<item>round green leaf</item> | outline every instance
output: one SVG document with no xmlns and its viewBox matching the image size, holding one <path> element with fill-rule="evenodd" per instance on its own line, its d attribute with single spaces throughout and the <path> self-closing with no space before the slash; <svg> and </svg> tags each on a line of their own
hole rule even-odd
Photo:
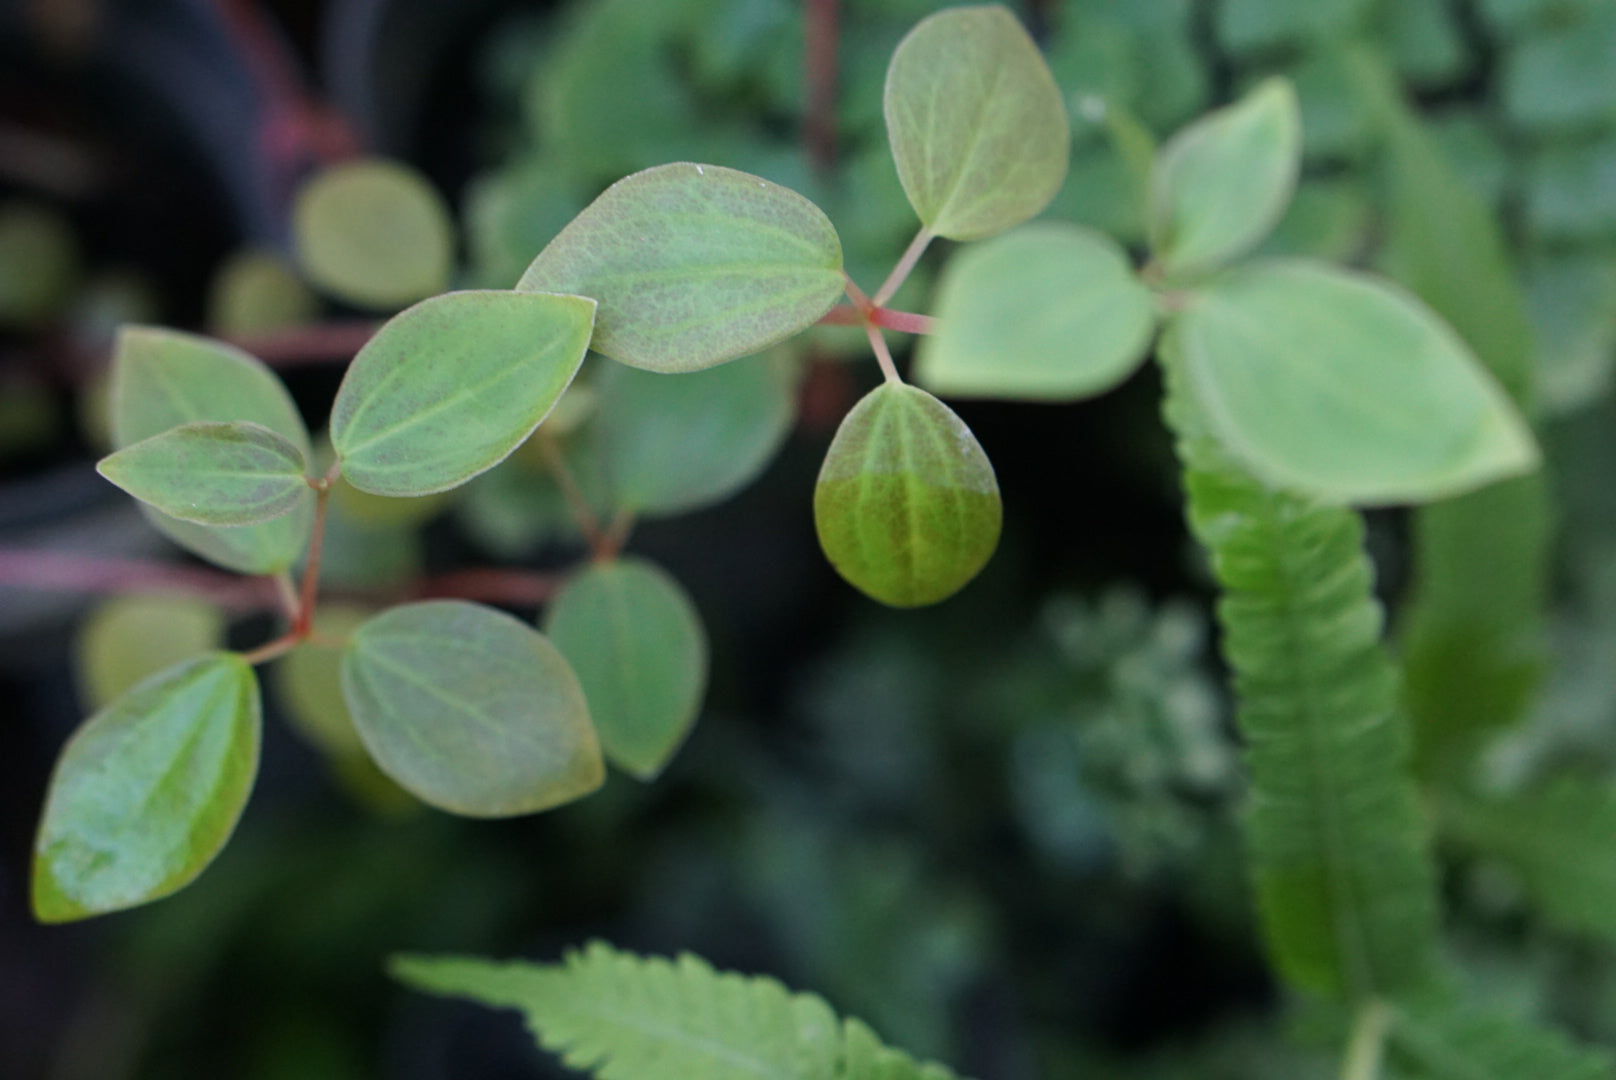
<svg viewBox="0 0 1616 1080">
<path fill-rule="evenodd" d="M 494 291 L 468 291 L 445 294 L 419 303 L 387 322 L 356 356 L 338 392 L 331 414 L 331 439 L 346 478 L 354 487 L 377 495 L 420 496 L 453 488 L 504 459 L 534 431 L 572 381 L 587 350 L 596 306 L 588 297 Z"/>
<path fill-rule="evenodd" d="M 673 376 L 643 371 L 616 364 L 609 365 L 597 381 L 601 449 L 617 506 L 644 516 L 684 513 L 720 500 L 750 483 L 771 461 L 788 434 L 795 415 L 795 374 L 789 361 L 784 357 L 757 356 L 701 372 Z"/>
<path fill-rule="evenodd" d="M 308 490 L 305 459 L 296 446 L 268 428 L 249 422 L 197 422 L 180 426 L 131 445 L 99 461 L 97 468 L 101 475 L 130 494 L 175 518 L 210 525 L 247 525 L 269 520 L 293 510 Z"/>
<path fill-rule="evenodd" d="M 1002 512 L 998 488 L 990 462 L 966 425 L 942 403 L 923 390 L 889 382 L 866 395 L 845 418 L 830 447 L 816 486 L 814 505 L 817 533 L 827 557 L 845 579 L 874 599 L 898 608 L 936 603 L 961 589 L 983 567 L 998 543 Z"/>
<path fill-rule="evenodd" d="M 655 565 L 635 558 L 592 565 L 570 579 L 549 607 L 544 628 L 577 673 L 606 757 L 641 780 L 654 779 L 684 740 L 698 715 L 707 678 L 708 646 L 697 609 L 677 581 Z"/>
<path fill-rule="evenodd" d="M 208 305 L 208 325 L 211 332 L 228 336 L 252 335 L 303 325 L 314 320 L 319 310 L 319 301 L 278 255 L 270 251 L 246 249 L 233 254 L 216 272 L 210 286 Z"/>
<path fill-rule="evenodd" d="M 1185 275 L 1212 269 L 1252 249 L 1265 238 L 1282 217 L 1296 187 L 1301 165 L 1302 139 L 1299 103 L 1290 83 L 1278 78 L 1264 81 L 1234 105 L 1213 112 L 1175 135 L 1160 152 L 1151 180 L 1150 235 L 1158 259 L 1172 273 Z"/>
<path fill-rule="evenodd" d="M 82 698 L 93 710 L 104 707 L 153 674 L 193 656 L 218 647 L 227 627 L 221 610 L 199 598 L 131 595 L 114 597 L 97 606 L 80 628 L 76 646 L 78 683 Z"/>
<path fill-rule="evenodd" d="M 338 165 L 315 176 L 298 194 L 293 211 L 293 227 L 298 259 L 308 277 L 320 288 L 349 303 L 376 309 L 393 309 L 447 289 L 452 268 L 454 239 L 450 214 L 440 195 L 418 171 L 397 162 L 367 160 Z"/>
<path fill-rule="evenodd" d="M 42 922 L 63 922 L 133 906 L 170 894 L 192 881 L 222 848 L 237 822 L 256 775 L 260 734 L 260 704 L 253 670 L 239 655 L 217 652 L 187 660 L 150 678 L 86 722 L 68 742 L 54 770 L 35 849 L 32 908 Z"/>
<path fill-rule="evenodd" d="M 510 616 L 473 603 L 449 600 L 400 605 L 365 623 L 352 637 L 342 663 L 342 685 L 355 728 L 377 764 L 401 786 L 429 804 L 466 816 L 499 817 L 524 814 L 566 803 L 595 789 L 604 779 L 603 763 L 582 688 L 567 661 L 545 637 Z"/>
<path fill-rule="evenodd" d="M 922 222 L 934 234 L 958 240 L 978 239 L 1007 229 L 1038 214 L 1051 201 L 1065 179 L 1069 153 L 1069 124 L 1061 92 L 1035 43 L 1006 8 L 995 6 L 952 8 L 922 19 L 902 41 L 891 58 L 885 87 L 884 110 L 892 152 L 903 187 Z"/>
<path fill-rule="evenodd" d="M 1454 331 L 1410 295 L 1378 279 L 1312 262 L 1273 259 L 1228 272 L 1194 293 L 1170 325 L 1192 388 L 1218 438 L 1260 477 L 1275 485 L 1343 503 L 1372 504 L 1422 501 L 1455 494 L 1534 467 L 1538 452 L 1528 429 L 1501 388 Z"/>
<path fill-rule="evenodd" d="M 110 400 L 112 436 L 118 450 L 184 424 L 196 422 L 248 422 L 258 424 L 283 437 L 307 457 L 310 451 L 308 433 L 292 399 L 279 379 L 261 362 L 239 349 L 199 336 L 153 327 L 127 327 L 119 333 L 113 361 Z M 297 560 L 307 542 L 313 519 L 314 494 L 307 490 L 289 514 L 258 524 L 243 526 L 206 526 L 179 520 L 143 506 L 149 520 L 178 544 L 225 568 L 248 574 L 271 574 L 288 568 Z"/>
<path fill-rule="evenodd" d="M 1103 392 L 1125 379 L 1143 361 L 1157 320 L 1153 295 L 1135 278 L 1128 257 L 1114 241 L 1091 229 L 1058 223 L 1037 223 L 961 251 L 950 261 L 938 291 L 936 332 L 920 340 L 915 371 L 917 381 L 941 395 L 1038 400 L 1073 400 Z"/>
<path fill-rule="evenodd" d="M 623 363 L 661 372 L 690 372 L 755 353 L 814 324 L 843 293 L 842 250 L 834 228 L 817 206 L 794 192 L 746 173 L 711 165 L 674 163 L 632 174 L 608 188 L 539 254 L 516 287 L 521 290 L 580 294 L 600 301 L 591 348 Z"/>
</svg>

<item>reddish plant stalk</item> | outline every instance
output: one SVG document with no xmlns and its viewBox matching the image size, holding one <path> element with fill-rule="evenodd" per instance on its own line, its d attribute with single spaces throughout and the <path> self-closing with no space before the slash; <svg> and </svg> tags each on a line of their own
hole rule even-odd
<svg viewBox="0 0 1616 1080">
<path fill-rule="evenodd" d="M 835 111 L 838 70 L 839 0 L 807 0 L 805 14 L 805 52 L 806 110 L 803 129 L 807 152 L 814 168 L 822 175 L 828 175 L 836 167 L 836 134 Z"/>
</svg>

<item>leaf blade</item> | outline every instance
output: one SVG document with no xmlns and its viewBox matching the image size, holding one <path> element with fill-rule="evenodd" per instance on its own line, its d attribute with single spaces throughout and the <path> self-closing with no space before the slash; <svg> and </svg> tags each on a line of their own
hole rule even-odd
<svg viewBox="0 0 1616 1080">
<path fill-rule="evenodd" d="M 198 422 L 180 426 L 124 448 L 102 459 L 96 467 L 101 475 L 136 498 L 173 517 L 205 525 L 240 526 L 268 521 L 294 510 L 308 488 L 305 457 L 292 442 L 265 427 L 249 422 Z"/>
</svg>

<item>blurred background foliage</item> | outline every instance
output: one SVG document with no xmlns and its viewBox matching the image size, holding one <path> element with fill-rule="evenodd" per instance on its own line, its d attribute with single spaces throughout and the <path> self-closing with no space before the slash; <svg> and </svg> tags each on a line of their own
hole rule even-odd
<svg viewBox="0 0 1616 1080">
<path fill-rule="evenodd" d="M 818 991 L 898 1044 L 985 1079 L 1329 1076 L 1267 977 L 1254 935 L 1236 825 L 1242 774 L 1209 628 L 1208 581 L 1185 535 L 1151 375 L 1083 406 L 961 406 L 998 468 L 1007 506 L 1004 544 L 980 579 L 947 606 L 911 614 L 880 610 L 842 585 L 817 554 L 809 509 L 813 476 L 839 416 L 876 376 L 847 329 L 819 328 L 780 354 L 679 382 L 595 362 L 540 438 L 454 496 L 405 502 L 339 492 L 327 552 L 334 633 L 374 602 L 471 566 L 553 571 L 583 551 L 544 462 L 561 454 L 588 498 L 629 491 L 643 521 L 631 541 L 688 585 L 713 636 L 713 685 L 695 733 L 664 776 L 648 786 L 615 773 L 600 794 L 552 814 L 492 824 L 423 811 L 365 763 L 331 694 L 334 657 L 308 648 L 274 674 L 263 778 L 235 841 L 194 887 L 147 909 L 47 931 L 26 916 L 28 849 L 51 759 L 77 720 L 132 679 L 203 642 L 257 643 L 268 630 L 252 596 L 87 598 L 81 590 L 25 589 L 27 566 L 0 562 L 0 1073 L 20 1080 L 227 1076 L 252 1080 L 559 1076 L 509 1016 L 413 996 L 386 982 L 381 959 L 397 949 L 551 957 L 593 935 L 639 951 L 682 951 Z M 880 92 L 890 49 L 933 0 L 841 0 L 831 112 L 819 110 L 804 58 L 813 4 L 775 0 L 0 0 L 0 546 L 106 559 L 172 555 L 90 464 L 106 443 L 99 375 L 120 321 L 162 322 L 239 339 L 277 365 L 316 424 L 369 320 L 443 287 L 509 287 L 548 239 L 608 182 L 668 159 L 705 160 L 755 172 L 815 198 L 840 228 L 854 280 L 875 285 L 916 227 L 886 151 Z M 1466 790 L 1511 796 L 1566 768 L 1604 784 L 1616 777 L 1616 463 L 1616 6 L 1596 0 L 1030 0 L 1020 6 L 1067 94 L 1074 132 L 1071 177 L 1048 214 L 1141 239 L 1127 135 L 1138 124 L 1159 136 L 1275 71 L 1294 79 L 1304 107 L 1308 169 L 1271 249 L 1399 269 L 1396 220 L 1410 165 L 1387 146 L 1435 146 L 1416 177 L 1429 199 L 1474 199 L 1498 225 L 1528 319 L 1536 409 L 1555 504 L 1546 680 L 1466 770 Z M 1443 851 L 1457 961 L 1486 996 L 1596 1041 L 1616 1043 L 1616 921 L 1508 851 L 1486 809 L 1456 800 Z M 1382 592 L 1395 608 L 1412 577 L 1408 519 L 1387 511 L 1370 521 Z M 1387 141 L 1386 85 L 1411 101 L 1419 143 Z M 924 264 L 895 305 L 924 311 L 935 263 Z M 1464 279 L 1465 253 L 1436 247 L 1425 261 Z M 1538 914 L 1533 891 L 1570 897 Z"/>
</svg>

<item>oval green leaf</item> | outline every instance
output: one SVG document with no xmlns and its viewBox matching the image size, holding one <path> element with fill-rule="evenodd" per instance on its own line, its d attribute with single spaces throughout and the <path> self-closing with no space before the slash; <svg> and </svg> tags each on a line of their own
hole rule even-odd
<svg viewBox="0 0 1616 1080">
<path fill-rule="evenodd" d="M 55 768 L 36 844 L 32 894 L 35 916 L 45 922 L 64 922 L 133 906 L 173 893 L 194 879 L 223 847 L 238 820 L 256 775 L 260 735 L 260 702 L 253 670 L 239 655 L 217 652 L 190 659 L 155 675 L 88 720 L 68 742 Z"/>
<path fill-rule="evenodd" d="M 277 253 L 249 248 L 235 252 L 215 273 L 209 288 L 207 321 L 210 332 L 226 336 L 242 336 L 266 333 L 311 322 L 318 316 L 320 301 Z"/>
<path fill-rule="evenodd" d="M 984 565 L 997 545 L 1003 512 L 992 466 L 967 426 L 941 402 L 924 391 L 900 383 L 887 383 L 865 396 L 845 418 L 832 443 L 818 479 L 813 505 L 820 544 L 830 561 L 845 579 L 874 599 L 895 607 L 914 607 L 941 601 L 962 588 Z"/>
<path fill-rule="evenodd" d="M 1195 293 L 1171 324 L 1191 386 L 1218 438 L 1258 476 L 1275 485 L 1341 503 L 1378 504 L 1420 501 L 1456 494 L 1532 468 L 1539 458 L 1531 433 L 1499 385 L 1452 330 L 1411 295 L 1369 276 L 1298 260 L 1261 261 L 1220 276 Z"/>
<path fill-rule="evenodd" d="M 496 291 L 468 291 L 445 294 L 419 303 L 387 322 L 354 359 L 336 396 L 331 415 L 331 437 L 344 477 L 355 487 L 379 496 L 419 496 L 454 488 L 503 460 L 535 430 L 573 379 L 585 355 L 597 306 L 587 297 Z"/>
<path fill-rule="evenodd" d="M 1100 393 L 1120 383 L 1143 362 L 1156 324 L 1155 298 L 1134 276 L 1128 257 L 1115 242 L 1094 230 L 1060 223 L 1037 223 L 961 251 L 950 261 L 938 290 L 936 331 L 919 342 L 915 372 L 917 382 L 942 395 L 1030 400 L 1074 400 Z"/>
<path fill-rule="evenodd" d="M 186 424 L 135 443 L 102 459 L 96 466 L 101 475 L 136 498 L 173 517 L 206 525 L 249 525 L 269 520 L 294 510 L 308 489 L 305 458 L 294 444 L 267 428 L 250 422 L 201 422 Z"/>
<path fill-rule="evenodd" d="M 500 817 L 531 813 L 571 801 L 595 789 L 604 779 L 604 767 L 582 688 L 567 661 L 545 637 L 509 615 L 472 603 L 452 600 L 423 602 L 396 607 L 365 623 L 352 637 L 342 662 L 342 685 L 354 726 L 376 763 L 405 789 L 431 805 L 466 816 Z"/>
<path fill-rule="evenodd" d="M 1008 9 L 996 5 L 948 9 L 923 19 L 906 36 L 892 55 L 885 86 L 884 110 L 892 152 L 904 190 L 923 224 L 934 234 L 958 240 L 980 239 L 1028 220 L 1046 207 L 1065 180 L 1069 154 L 1069 123 L 1062 94 L 1037 46 Z"/>
<path fill-rule="evenodd" d="M 393 161 L 366 160 L 339 165 L 317 175 L 299 192 L 293 210 L 293 228 L 298 259 L 306 275 L 320 288 L 345 301 L 372 309 L 394 309 L 447 289 L 453 264 L 453 224 L 446 204 L 430 183 L 417 170 Z"/>
<path fill-rule="evenodd" d="M 680 584 L 659 567 L 639 559 L 626 559 L 590 566 L 568 581 L 547 610 L 545 628 L 557 648 L 570 661 L 581 683 L 606 758 L 641 780 L 649 780 L 658 775 L 685 739 L 698 714 L 706 684 L 708 661 L 707 640 L 696 608 Z"/>
<path fill-rule="evenodd" d="M 596 382 L 601 447 L 615 501 L 620 508 L 644 516 L 684 513 L 717 502 L 750 483 L 770 462 L 789 433 L 795 414 L 795 379 L 793 366 L 787 357 L 758 356 L 701 372 L 671 376 L 610 364 Z"/>
<path fill-rule="evenodd" d="M 1302 134 L 1299 103 L 1292 86 L 1276 77 L 1260 84 L 1237 103 L 1209 114 L 1175 135 L 1160 152 L 1151 181 L 1149 223 L 1151 242 L 1160 263 L 1173 274 L 1186 275 L 1213 269 L 1250 250 L 1262 241 L 1281 219 L 1297 186 L 1302 157 Z"/>
<path fill-rule="evenodd" d="M 183 596 L 148 596 L 131 594 L 112 598 L 99 605 L 82 624 L 76 640 L 77 680 L 82 698 L 92 710 L 100 710 L 155 673 L 221 644 L 227 626 L 222 610 L 207 601 Z"/>
<path fill-rule="evenodd" d="M 516 287 L 521 290 L 580 294 L 600 301 L 591 348 L 623 363 L 660 372 L 690 372 L 755 353 L 814 324 L 840 297 L 844 288 L 841 245 L 834 228 L 818 206 L 794 192 L 746 173 L 711 165 L 674 163 L 632 174 L 608 188 L 539 254 Z"/>
<path fill-rule="evenodd" d="M 113 441 L 118 450 L 184 424 L 196 422 L 251 422 L 281 435 L 307 457 L 310 438 L 296 407 L 282 383 L 265 365 L 243 351 L 203 337 L 154 327 L 127 327 L 119 333 L 113 361 L 110 397 Z M 252 526 L 206 526 L 179 520 L 143 506 L 149 520 L 176 543 L 225 568 L 248 574 L 271 574 L 289 568 L 303 552 L 312 526 L 314 492 L 306 491 L 289 514 Z"/>
</svg>

